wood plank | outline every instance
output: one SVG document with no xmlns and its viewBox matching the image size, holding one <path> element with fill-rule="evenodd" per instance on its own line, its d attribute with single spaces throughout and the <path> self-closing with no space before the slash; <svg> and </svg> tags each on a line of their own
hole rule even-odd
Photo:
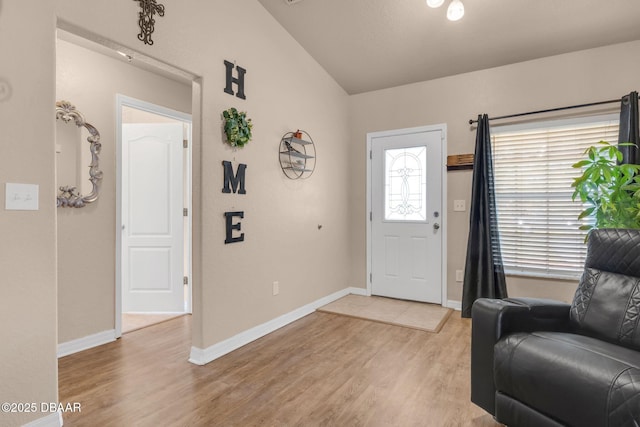
<svg viewBox="0 0 640 427">
<path fill-rule="evenodd" d="M 116 342 L 59 359 L 59 390 L 61 402 L 81 402 L 82 413 L 64 413 L 65 426 L 127 425 L 146 426 L 198 426 L 212 425 L 235 426 L 376 426 L 381 425 L 424 426 L 500 426 L 491 417 L 469 401 L 470 321 L 454 313 L 437 334 L 325 313 L 316 312 L 204 366 L 197 366 L 187 362 L 190 346 L 190 316 L 185 316 L 127 334 Z"/>
<path fill-rule="evenodd" d="M 470 154 L 463 154 L 451 155 L 447 156 L 447 171 L 458 170 L 466 170 L 473 169 L 474 159 L 474 154 L 472 153 Z"/>
</svg>

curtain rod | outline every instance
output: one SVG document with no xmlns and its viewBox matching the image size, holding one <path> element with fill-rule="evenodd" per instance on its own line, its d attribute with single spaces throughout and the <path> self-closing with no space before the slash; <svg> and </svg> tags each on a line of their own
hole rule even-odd
<svg viewBox="0 0 640 427">
<path fill-rule="evenodd" d="M 617 102 L 621 102 L 621 99 L 613 99 L 615 100 L 610 100 L 591 103 L 570 106 L 541 110 L 521 113 L 488 118 L 490 120 L 494 120 L 510 118 L 550 112 L 579 108 L 594 106 L 613 103 Z M 470 119 L 469 122 L 470 125 L 478 122 L 476 120 Z"/>
</svg>

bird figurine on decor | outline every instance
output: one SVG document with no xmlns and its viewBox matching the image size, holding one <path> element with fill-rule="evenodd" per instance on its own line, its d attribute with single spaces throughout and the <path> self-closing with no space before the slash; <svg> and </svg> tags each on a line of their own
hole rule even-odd
<svg viewBox="0 0 640 427">
<path fill-rule="evenodd" d="M 292 146 L 289 141 L 284 141 L 284 143 L 288 151 L 291 151 L 299 153 L 301 152 L 299 151 Z"/>
</svg>

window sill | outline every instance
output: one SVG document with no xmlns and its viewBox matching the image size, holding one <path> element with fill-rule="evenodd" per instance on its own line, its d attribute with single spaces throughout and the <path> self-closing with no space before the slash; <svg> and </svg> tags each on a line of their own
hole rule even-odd
<svg viewBox="0 0 640 427">
<path fill-rule="evenodd" d="M 558 280 L 567 281 L 572 281 L 576 282 L 580 280 L 580 275 L 576 276 L 564 275 L 555 275 L 540 273 L 523 272 L 513 271 L 505 271 L 505 276 L 511 276 L 527 278 L 538 279 Z"/>
</svg>

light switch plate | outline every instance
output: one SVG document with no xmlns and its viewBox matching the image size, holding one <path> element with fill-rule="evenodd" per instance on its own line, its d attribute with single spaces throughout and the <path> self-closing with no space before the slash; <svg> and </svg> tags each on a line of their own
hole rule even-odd
<svg viewBox="0 0 640 427">
<path fill-rule="evenodd" d="M 5 210 L 38 210 L 39 208 L 38 200 L 39 190 L 39 185 L 30 184 L 6 183 L 5 190 Z"/>
</svg>

